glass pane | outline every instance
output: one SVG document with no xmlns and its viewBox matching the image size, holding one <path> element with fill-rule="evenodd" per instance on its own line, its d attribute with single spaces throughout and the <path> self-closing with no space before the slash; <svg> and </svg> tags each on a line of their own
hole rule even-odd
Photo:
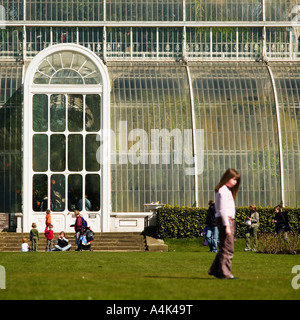
<svg viewBox="0 0 300 320">
<path fill-rule="evenodd" d="M 83 194 L 82 185 L 82 176 L 73 174 L 74 175 L 69 175 L 68 180 L 68 210 L 73 212 L 76 208 L 77 209 L 81 211 L 80 206 L 81 205 L 82 207 L 82 192 Z"/>
<path fill-rule="evenodd" d="M 86 170 L 89 171 L 99 171 L 100 169 L 100 165 L 97 160 L 97 153 L 100 146 L 100 140 L 99 135 L 93 134 L 91 134 L 86 136 L 86 154 L 85 152 L 86 160 Z"/>
<path fill-rule="evenodd" d="M 100 209 L 100 176 L 97 174 L 90 174 L 86 175 L 85 189 L 86 197 L 86 207 L 89 206 L 89 202 L 90 204 L 90 210 L 88 211 L 99 211 Z"/>
<path fill-rule="evenodd" d="M 52 78 L 50 83 L 53 84 L 83 84 L 83 80 L 81 76 L 78 72 L 75 71 L 70 69 L 62 69 L 64 70 L 60 70 L 57 72 L 55 74 Z"/>
<path fill-rule="evenodd" d="M 69 131 L 74 132 L 79 132 L 83 130 L 83 96 L 74 94 L 75 95 L 69 95 L 68 98 L 68 127 Z"/>
<path fill-rule="evenodd" d="M 133 31 L 133 40 L 132 38 L 133 44 L 133 57 L 152 58 L 156 58 L 157 52 L 156 53 L 157 45 L 157 29 L 155 28 L 134 28 Z M 163 28 L 160 28 L 159 30 L 160 34 Z M 128 50 L 126 51 L 130 50 L 130 45 Z M 178 51 L 180 50 L 178 47 Z M 174 30 L 176 30 L 175 27 Z"/>
<path fill-rule="evenodd" d="M 35 55 L 42 50 L 50 45 L 51 39 L 50 40 L 51 35 L 48 28 L 46 27 L 27 27 L 26 30 L 27 53 L 28 56 L 33 56 Z"/>
<path fill-rule="evenodd" d="M 61 1 L 51 1 L 31 0 L 26 2 L 26 16 L 28 20 L 33 21 L 99 21 L 103 21 L 103 0 L 83 1 L 76 0 L 68 1 L 67 0 Z M 23 20 L 23 1 L 17 7 L 16 3 L 14 6 L 14 0 L 5 0 L 10 4 L 9 10 L 13 16 L 19 20 Z"/>
<path fill-rule="evenodd" d="M 50 167 L 51 171 L 64 171 L 66 166 L 66 155 L 65 157 L 66 151 L 66 140 L 65 135 L 61 134 L 52 134 L 50 140 Z"/>
<path fill-rule="evenodd" d="M 99 27 L 93 27 L 89 26 L 91 27 L 80 27 L 78 28 L 79 42 L 78 44 L 86 47 L 90 49 L 94 52 L 100 57 L 102 57 L 103 49 L 103 28 Z"/>
<path fill-rule="evenodd" d="M 182 47 L 182 37 L 183 37 L 181 28 L 159 28 L 159 53 L 160 57 L 169 58 L 173 57 L 174 58 L 180 59 L 182 54 L 181 55 Z"/>
<path fill-rule="evenodd" d="M 35 75 L 34 78 L 34 83 L 37 84 L 48 84 L 52 76 L 55 72 L 56 70 L 51 63 L 51 62 L 48 61 L 48 59 L 46 59 L 42 61 L 38 68 L 38 70 Z"/>
<path fill-rule="evenodd" d="M 154 201 L 176 205 L 194 205 L 194 177 L 186 174 L 191 165 L 185 161 L 185 132 L 191 132 L 191 112 L 189 92 L 186 88 L 188 83 L 186 71 L 182 66 L 165 66 L 144 68 L 140 66 L 111 67 L 109 71 L 113 79 L 111 98 L 111 129 L 116 134 L 112 136 L 112 153 L 114 160 L 111 166 L 112 186 L 112 212 L 144 211 L 144 203 Z M 184 183 L 178 183 L 182 179 Z"/>
<path fill-rule="evenodd" d="M 34 211 L 45 211 L 48 207 L 48 190 L 47 175 L 43 174 L 37 174 L 33 176 L 33 188 L 32 192 L 33 196 L 33 200 L 32 207 Z"/>
<path fill-rule="evenodd" d="M 169 21 L 178 21 L 183 19 L 183 7 L 182 0 L 176 0 L 160 1 L 154 0 L 148 1 L 124 1 L 106 0 L 106 16 L 108 21 Z"/>
<path fill-rule="evenodd" d="M 265 0 L 265 9 L 266 21 L 290 21 L 291 17 L 296 16 L 297 22 L 298 20 L 296 14 L 298 14 L 298 1 L 274 0 Z"/>
<path fill-rule="evenodd" d="M 61 132 L 65 131 L 66 127 L 66 99 L 65 95 L 61 94 L 54 94 L 56 95 L 51 95 L 50 100 L 50 130 L 54 132 Z"/>
<path fill-rule="evenodd" d="M 107 28 L 107 56 L 110 57 L 118 57 L 118 58 L 122 57 L 122 58 L 131 56 L 130 39 L 130 28 L 125 28 L 119 27 L 121 28 Z"/>
<path fill-rule="evenodd" d="M 83 139 L 82 135 L 77 134 L 73 134 L 68 136 L 68 169 L 71 171 L 81 171 L 83 168 Z"/>
<path fill-rule="evenodd" d="M 278 95 L 280 122 L 282 133 L 283 162 L 284 178 L 284 190 L 285 206 L 290 206 L 295 207 L 300 205 L 300 152 L 300 98 L 299 94 L 300 88 L 300 69 L 298 63 L 288 63 L 284 64 L 280 63 L 273 63 L 271 67 L 274 77 Z"/>
<path fill-rule="evenodd" d="M 61 27 L 57 27 L 53 26 L 52 28 L 53 40 L 53 44 L 64 43 L 76 43 L 77 41 L 77 36 L 76 27 L 67 27 L 65 26 Z M 64 55 L 65 51 L 64 52 L 60 52 L 59 55 Z"/>
<path fill-rule="evenodd" d="M 216 64 L 210 66 L 193 67 L 190 69 L 194 93 L 194 97 L 196 128 L 204 130 L 204 142 L 202 149 L 204 167 L 202 175 L 198 175 L 199 205 L 205 205 L 208 199 L 214 199 L 214 193 L 215 181 L 219 180 L 225 170 L 230 167 L 237 169 L 242 175 L 242 184 L 236 202 L 238 206 L 247 203 L 258 203 L 263 206 L 275 203 L 280 199 L 280 187 L 278 155 L 278 131 L 276 125 L 276 111 L 270 78 L 267 69 L 250 64 L 240 64 L 237 68 Z"/>
<path fill-rule="evenodd" d="M 43 172 L 48 170 L 48 136 L 44 134 L 37 134 L 33 136 L 33 170 L 37 172 Z"/>
<path fill-rule="evenodd" d="M 65 176 L 63 175 L 55 174 L 51 176 L 51 210 L 60 212 L 65 210 Z"/>
<path fill-rule="evenodd" d="M 98 95 L 87 95 L 86 97 L 85 112 L 85 123 L 86 131 L 91 132 L 99 131 L 100 129 L 101 117 L 100 113 L 101 103 L 101 97 Z"/>
<path fill-rule="evenodd" d="M 33 130 L 37 132 L 44 132 L 48 130 L 48 95 L 38 94 L 33 96 Z"/>
<path fill-rule="evenodd" d="M 0 177 L 0 212 L 6 213 L 15 212 L 22 212 L 22 170 L 23 172 L 22 159 L 23 152 L 22 148 L 23 136 L 22 132 L 23 130 L 22 116 L 24 110 L 22 104 L 23 99 L 22 80 L 22 66 L 14 62 L 9 63 L 1 62 L 0 73 L 1 84 L 0 91 Z M 1 53 L 6 54 L 2 45 L 1 49 Z M 0 30 L 3 32 L 7 30 Z"/>
<path fill-rule="evenodd" d="M 223 1 L 209 0 L 202 1 L 196 0 L 186 0 L 186 20 L 189 21 L 262 21 L 262 0 L 221 0 Z M 278 6 L 276 4 L 274 7 Z M 283 0 L 279 0 L 282 1 L 287 1 Z"/>
</svg>

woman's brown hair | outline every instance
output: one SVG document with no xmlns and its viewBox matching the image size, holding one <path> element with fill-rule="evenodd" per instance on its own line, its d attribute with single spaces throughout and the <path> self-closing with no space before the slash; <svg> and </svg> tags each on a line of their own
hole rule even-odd
<svg viewBox="0 0 300 320">
<path fill-rule="evenodd" d="M 231 188 L 230 189 L 232 193 L 234 199 L 235 199 L 239 188 L 241 177 L 240 179 L 240 174 L 234 169 L 232 168 L 230 168 L 226 170 L 222 177 L 220 181 L 215 188 L 215 192 L 218 192 L 221 187 L 227 183 L 230 179 L 234 178 L 237 182 L 237 184 Z"/>
</svg>

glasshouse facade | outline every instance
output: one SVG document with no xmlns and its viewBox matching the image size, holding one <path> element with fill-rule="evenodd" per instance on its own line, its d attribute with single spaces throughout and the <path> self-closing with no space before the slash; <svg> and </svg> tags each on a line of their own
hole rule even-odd
<svg viewBox="0 0 300 320">
<path fill-rule="evenodd" d="M 294 0 L 0 0 L 0 212 L 10 216 L 10 229 L 28 232 L 33 221 L 43 231 L 46 208 L 51 208 L 54 231 L 71 230 L 69 226 L 74 222 L 74 210 L 79 209 L 95 231 L 138 231 L 143 229 L 146 210 L 153 203 L 204 207 L 214 196 L 214 188 L 223 172 L 231 166 L 241 172 L 242 182 L 236 202 L 237 206 L 274 206 L 282 201 L 285 206 L 300 206 L 300 4 Z"/>
</svg>

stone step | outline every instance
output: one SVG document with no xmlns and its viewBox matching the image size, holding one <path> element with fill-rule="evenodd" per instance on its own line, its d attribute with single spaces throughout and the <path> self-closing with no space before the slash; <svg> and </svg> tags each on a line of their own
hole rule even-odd
<svg viewBox="0 0 300 320">
<path fill-rule="evenodd" d="M 134 232 L 124 233 L 117 233 L 95 233 L 95 239 L 91 245 L 93 251 L 145 251 L 147 248 L 145 241 L 145 238 L 142 234 Z M 31 245 L 29 233 L 14 233 L 4 232 L 0 234 L 0 251 L 12 251 L 16 252 L 20 250 L 23 238 L 27 238 L 29 245 Z M 46 245 L 46 239 L 44 233 L 40 232 L 40 239 L 38 242 L 38 247 L 39 251 L 43 251 Z M 69 241 L 72 246 L 71 251 L 74 251 L 76 248 L 75 241 L 75 237 L 74 233 L 65 233 L 66 237 Z M 54 241 L 57 237 L 59 233 L 54 233 Z"/>
<path fill-rule="evenodd" d="M 141 233 L 137 232 L 97 232 L 94 234 L 98 236 L 96 237 L 107 238 L 125 238 L 132 237 L 141 236 Z M 28 237 L 30 232 L 26 233 L 4 232 L 3 232 L 1 233 L 0 234 L 0 239 L 3 237 L 17 238 Z M 71 232 L 66 232 L 65 235 L 71 237 L 69 236 L 74 236 L 75 233 Z M 44 234 L 44 232 L 39 232 L 40 236 Z M 56 236 L 60 233 L 54 232 L 54 237 L 56 234 Z"/>
</svg>

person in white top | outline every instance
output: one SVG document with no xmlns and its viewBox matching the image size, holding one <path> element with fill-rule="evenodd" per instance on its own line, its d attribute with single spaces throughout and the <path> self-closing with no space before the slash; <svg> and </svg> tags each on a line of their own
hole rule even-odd
<svg viewBox="0 0 300 320">
<path fill-rule="evenodd" d="M 235 200 L 241 180 L 240 175 L 235 169 L 231 168 L 226 170 L 215 189 L 216 195 L 215 208 L 216 206 L 216 221 L 219 231 L 219 250 L 208 272 L 209 274 L 221 279 L 237 279 L 231 273 L 232 260 L 234 249 L 234 239 L 235 225 L 234 221 L 235 217 Z"/>
<path fill-rule="evenodd" d="M 28 252 L 30 251 L 30 247 L 29 246 L 26 238 L 24 238 L 22 239 L 21 252 Z"/>
</svg>

